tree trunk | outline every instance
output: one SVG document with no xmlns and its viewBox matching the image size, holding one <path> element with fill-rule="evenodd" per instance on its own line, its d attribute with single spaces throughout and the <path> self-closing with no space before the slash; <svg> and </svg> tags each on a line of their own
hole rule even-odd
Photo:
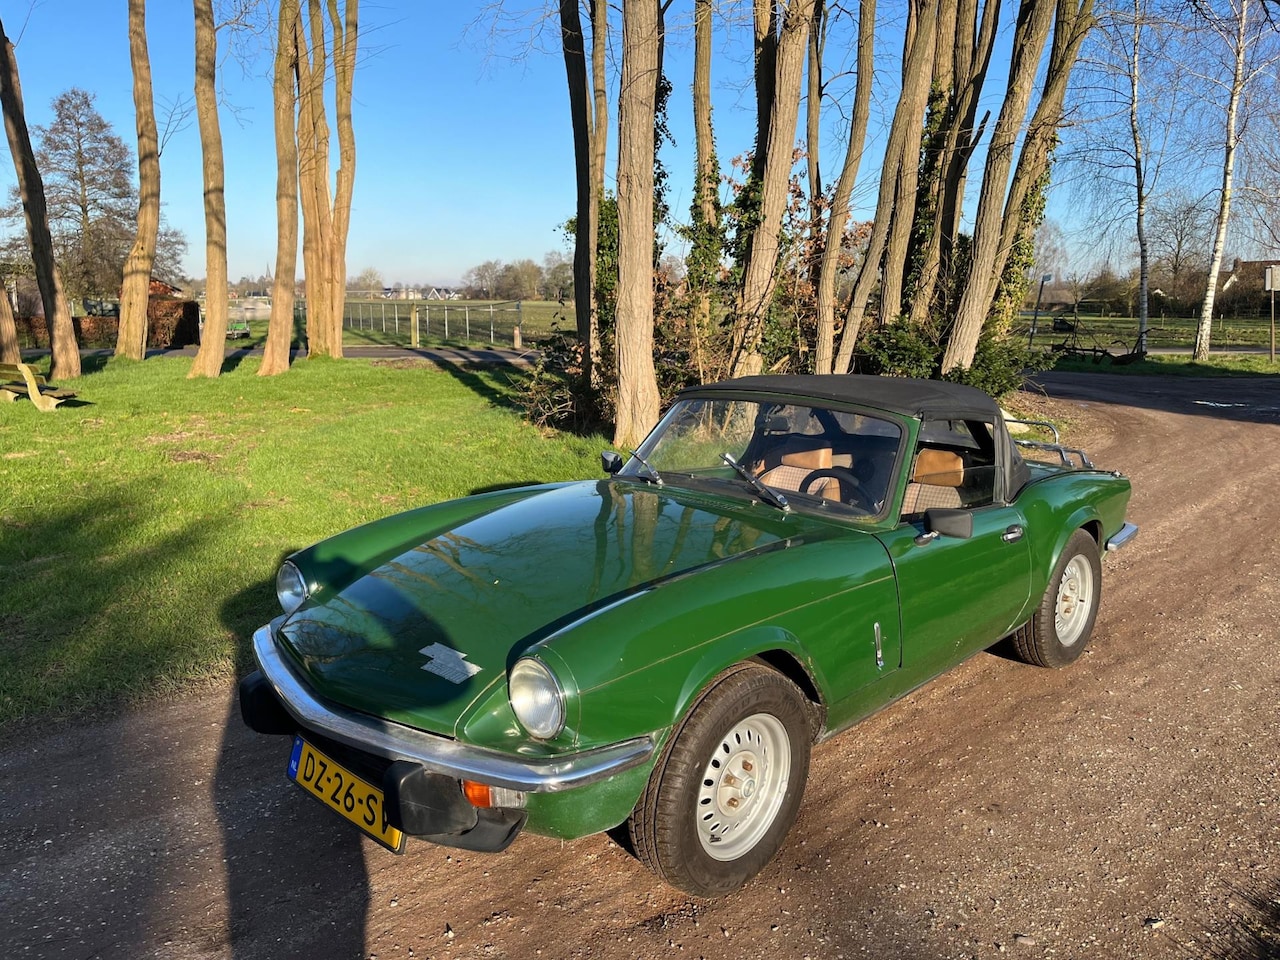
<svg viewBox="0 0 1280 960">
<path fill-rule="evenodd" d="M 711 333 L 712 289 L 718 276 L 722 247 L 720 240 L 721 216 L 718 198 L 720 172 L 715 150 L 711 103 L 712 0 L 695 0 L 695 55 L 692 91 L 696 155 L 696 167 L 692 209 L 693 237 L 686 260 L 689 286 L 694 296 L 690 323 L 699 381 L 707 382 L 708 361 L 703 348 L 704 340 Z"/>
<path fill-rule="evenodd" d="M 217 45 L 212 0 L 194 0 L 195 24 L 195 100 L 202 150 L 206 244 L 206 306 L 200 348 L 189 372 L 188 377 L 219 377 L 224 360 L 228 310 L 228 290 L 223 149 L 217 107 L 216 77 Z"/>
<path fill-rule="evenodd" d="M 346 0 L 342 17 L 339 16 L 337 0 L 327 0 L 333 39 L 333 57 L 335 80 L 335 110 L 339 155 L 333 210 L 332 247 L 330 254 L 332 286 L 331 323 L 332 356 L 343 357 L 343 314 L 345 306 L 346 256 L 356 159 L 352 111 L 353 84 L 358 40 L 358 0 Z"/>
<path fill-rule="evenodd" d="M 971 262 L 967 281 L 958 307 L 956 320 L 942 362 L 942 373 L 971 364 L 983 324 L 990 310 L 1001 273 L 1001 233 L 1015 145 L 1028 108 L 1040 59 L 1048 36 L 1053 10 L 1052 0 L 1022 0 L 1015 30 L 1007 91 L 988 151 L 975 222 Z"/>
<path fill-rule="evenodd" d="M 1208 360 L 1209 355 L 1214 305 L 1226 238 L 1233 192 L 1234 166 L 1238 140 L 1237 127 L 1239 106 L 1245 84 L 1245 68 L 1249 7 L 1249 0 L 1241 0 L 1235 40 L 1233 74 L 1225 126 L 1222 178 L 1216 229 L 1194 348 L 1193 358 L 1198 361 Z"/>
<path fill-rule="evenodd" d="M 288 369 L 293 335 L 298 236 L 298 152 L 295 122 L 295 81 L 298 53 L 299 9 L 298 0 L 281 0 L 273 81 L 274 122 L 277 159 L 277 249 L 269 326 L 259 375 L 266 376 L 278 374 Z"/>
<path fill-rule="evenodd" d="M 880 323 L 895 322 L 902 310 L 902 293 L 906 281 L 907 257 L 918 201 L 919 176 L 925 116 L 929 103 L 929 87 L 926 87 L 914 108 L 915 126 L 907 128 L 896 183 L 896 202 L 887 237 L 881 277 Z M 921 57 L 937 64 L 939 2 L 928 4 L 921 10 L 914 41 Z M 914 78 L 908 77 L 904 85 L 904 94 L 917 95 Z"/>
<path fill-rule="evenodd" d="M 849 215 L 849 205 L 858 174 L 867 132 L 874 67 L 874 43 L 876 23 L 876 0 L 861 0 L 858 25 L 856 83 L 849 137 L 843 167 L 833 196 L 817 287 L 817 337 L 815 369 L 818 374 L 831 374 L 833 367 L 835 320 L 835 283 L 838 263 L 844 242 L 844 234 Z"/>
<path fill-rule="evenodd" d="M 775 0 L 753 0 L 754 38 L 754 77 L 756 94 L 757 122 L 755 145 L 753 155 L 752 178 L 758 181 L 763 177 L 764 163 L 769 142 L 776 90 L 778 46 L 778 6 Z"/>
<path fill-rule="evenodd" d="M 590 0 L 589 6 L 592 32 L 592 81 L 594 108 L 592 135 L 591 196 L 588 210 L 590 226 L 589 246 L 590 286 L 583 294 L 574 293 L 588 299 L 590 306 L 590 329 L 586 356 L 588 381 L 593 389 L 598 389 L 601 382 L 600 372 L 602 365 L 599 323 L 600 302 L 597 296 L 600 216 L 600 204 L 604 194 L 604 183 L 609 125 L 609 103 L 606 64 L 609 31 L 608 22 L 609 0 Z"/>
<path fill-rule="evenodd" d="M 1139 331 L 1134 350 L 1137 354 L 1147 353 L 1146 337 L 1149 319 L 1150 247 L 1146 231 L 1146 215 L 1148 200 L 1148 175 L 1144 145 L 1144 139 L 1139 116 L 1142 77 L 1141 44 L 1144 17 L 1141 0 L 1133 0 L 1132 43 L 1128 62 L 1130 86 L 1129 116 L 1131 137 L 1133 146 L 1134 182 L 1136 197 L 1136 233 L 1139 250 L 1139 275 L 1138 308 Z"/>
<path fill-rule="evenodd" d="M 12 305 L 9 298 L 9 292 L 0 278 L 0 363 L 11 364 L 21 363 L 21 357 Z"/>
<path fill-rule="evenodd" d="M 927 239 L 919 253 L 919 273 L 914 287 L 909 322 L 914 325 L 924 324 L 933 310 L 940 280 L 953 274 L 952 255 L 958 236 L 958 222 L 969 160 L 985 129 L 987 117 L 975 128 L 978 99 L 989 66 L 1001 5 L 999 0 L 991 0 L 983 6 L 979 25 L 977 0 L 961 0 L 955 14 L 954 43 L 951 48 L 945 83 L 935 77 L 935 87 L 943 86 L 949 90 L 942 142 L 929 175 L 931 194 L 927 205 L 929 226 Z M 945 51 L 944 38 L 953 33 L 940 17 L 937 64 L 941 62 Z M 949 316 L 949 303 L 944 298 L 937 306 L 939 316 Z"/>
<path fill-rule="evenodd" d="M 776 284 L 780 229 L 786 205 L 790 173 L 793 165 L 801 83 L 815 0 L 794 0 L 785 13 L 776 47 L 776 70 L 772 80 L 772 106 L 767 124 L 768 138 L 761 157 L 757 155 L 756 162 L 761 171 L 758 183 L 758 203 L 754 225 L 750 232 L 741 288 L 736 305 L 730 368 L 733 377 L 759 373 L 762 362 L 758 352 L 764 322 Z"/>
<path fill-rule="evenodd" d="M 299 51 L 299 174 L 304 237 L 303 242 L 307 297 L 306 325 L 309 356 L 340 356 L 341 343 L 334 345 L 332 326 L 334 285 L 332 275 L 332 238 L 333 228 L 330 183 L 329 145 L 330 137 L 324 94 L 324 85 L 328 66 L 324 22 L 319 0 L 308 0 L 310 59 L 304 46 Z"/>
<path fill-rule="evenodd" d="M 655 109 L 659 55 L 659 0 L 628 0 L 623 9 L 622 72 L 619 99 L 618 206 L 619 230 L 619 275 L 617 293 L 617 325 L 618 399 L 614 445 L 625 448 L 637 446 L 657 420 L 660 404 L 653 358 L 653 266 Z"/>
<path fill-rule="evenodd" d="M 585 43 L 577 0 L 560 0 L 559 6 L 562 48 L 569 93 L 571 126 L 573 135 L 576 191 L 574 260 L 575 315 L 578 338 L 583 347 L 584 363 L 590 368 L 595 248 L 593 233 L 592 203 L 598 203 L 598 197 L 594 194 L 593 165 L 593 137 Z M 589 383 L 592 374 L 589 368 L 586 372 Z"/>
<path fill-rule="evenodd" d="M 78 377 L 81 372 L 80 357 L 69 310 L 54 257 L 48 221 L 43 182 L 36 164 L 25 119 L 18 68 L 15 52 L 0 21 L 0 103 L 24 212 L 33 261 L 51 345 L 51 381 Z"/>
<path fill-rule="evenodd" d="M 904 48 L 904 84 L 887 140 L 872 234 L 854 286 L 837 355 L 833 367 L 836 373 L 847 373 L 871 293 L 879 276 L 882 258 L 894 217 L 898 215 L 910 217 L 914 209 L 914 197 L 902 200 L 903 209 L 898 212 L 903 165 L 919 166 L 918 143 L 931 80 L 934 50 L 937 0 L 922 0 L 923 6 L 915 19 L 916 27 L 910 44 Z M 905 152 L 909 142 L 917 145 L 914 154 Z"/>
<path fill-rule="evenodd" d="M 128 0 L 129 37 L 138 148 L 139 202 L 136 239 L 124 265 L 118 334 L 115 355 L 141 361 L 145 355 L 150 284 L 160 220 L 160 185 L 159 142 L 154 110 L 151 73 L 145 23 L 145 0 Z"/>
</svg>

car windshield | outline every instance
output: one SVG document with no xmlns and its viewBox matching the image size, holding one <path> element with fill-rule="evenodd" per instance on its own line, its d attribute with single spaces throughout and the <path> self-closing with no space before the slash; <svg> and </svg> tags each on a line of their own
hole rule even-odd
<svg viewBox="0 0 1280 960">
<path fill-rule="evenodd" d="M 788 501 L 825 507 L 841 506 L 860 516 L 881 514 L 892 480 L 903 431 L 895 422 L 865 413 L 790 402 L 719 398 L 687 398 L 677 402 L 637 452 L 667 482 L 686 480 L 730 483 L 742 489 L 744 482 L 724 459 L 726 453 L 768 487 L 784 493 Z M 649 470 L 634 457 L 624 467 L 622 475 L 646 476 Z"/>
</svg>

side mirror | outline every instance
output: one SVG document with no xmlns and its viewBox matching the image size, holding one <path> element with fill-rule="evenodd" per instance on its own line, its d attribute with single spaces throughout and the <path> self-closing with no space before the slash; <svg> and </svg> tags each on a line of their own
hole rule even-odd
<svg viewBox="0 0 1280 960">
<path fill-rule="evenodd" d="M 618 473 L 621 469 L 623 465 L 623 459 L 618 453 L 611 451 L 602 451 L 600 455 L 601 459 L 601 465 L 604 472 L 610 475 Z"/>
<path fill-rule="evenodd" d="M 933 508 L 925 511 L 924 522 L 927 531 L 938 535 L 961 539 L 970 539 L 973 535 L 973 516 L 969 510 Z"/>
</svg>

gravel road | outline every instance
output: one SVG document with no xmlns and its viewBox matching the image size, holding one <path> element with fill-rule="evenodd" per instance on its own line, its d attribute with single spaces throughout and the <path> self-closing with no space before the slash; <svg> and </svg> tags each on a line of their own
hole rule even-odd
<svg viewBox="0 0 1280 960">
<path fill-rule="evenodd" d="M 0 955 L 21 958 L 515 958 L 941 958 L 945 957 L 1258 958 L 1280 956 L 1280 537 L 1280 389 L 1274 382 L 1045 374 L 1046 409 L 1067 417 L 1099 465 L 1127 472 L 1135 484 L 1130 516 L 1143 530 L 1132 546 L 1107 560 L 1103 606 L 1090 651 L 1067 671 L 1028 668 L 997 651 L 982 654 L 817 751 L 799 821 L 775 862 L 742 892 L 720 901 L 695 901 L 659 883 L 605 836 L 564 843 L 525 835 L 503 855 L 474 855 L 416 843 L 400 858 L 366 842 L 284 779 L 288 743 L 252 735 L 241 725 L 230 689 L 150 707 L 98 724 L 8 737 L 0 752 Z"/>
</svg>

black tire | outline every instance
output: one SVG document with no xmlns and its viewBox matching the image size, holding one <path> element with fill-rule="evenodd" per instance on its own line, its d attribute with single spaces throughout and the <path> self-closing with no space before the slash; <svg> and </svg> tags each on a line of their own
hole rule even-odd
<svg viewBox="0 0 1280 960">
<path fill-rule="evenodd" d="M 695 896 L 714 897 L 738 890 L 773 858 L 796 817 L 807 777 L 812 739 L 808 707 L 800 691 L 782 675 L 758 663 L 740 663 L 713 680 L 675 730 L 627 824 L 636 857 L 669 884 Z"/>
<path fill-rule="evenodd" d="M 1085 530 L 1077 530 L 1068 541 L 1054 569 L 1039 607 L 1030 621 L 1013 634 L 1014 647 L 1019 657 L 1029 664 L 1046 667 L 1063 667 L 1077 660 L 1087 646 L 1098 613 L 1102 592 L 1101 565 L 1097 543 Z"/>
</svg>

